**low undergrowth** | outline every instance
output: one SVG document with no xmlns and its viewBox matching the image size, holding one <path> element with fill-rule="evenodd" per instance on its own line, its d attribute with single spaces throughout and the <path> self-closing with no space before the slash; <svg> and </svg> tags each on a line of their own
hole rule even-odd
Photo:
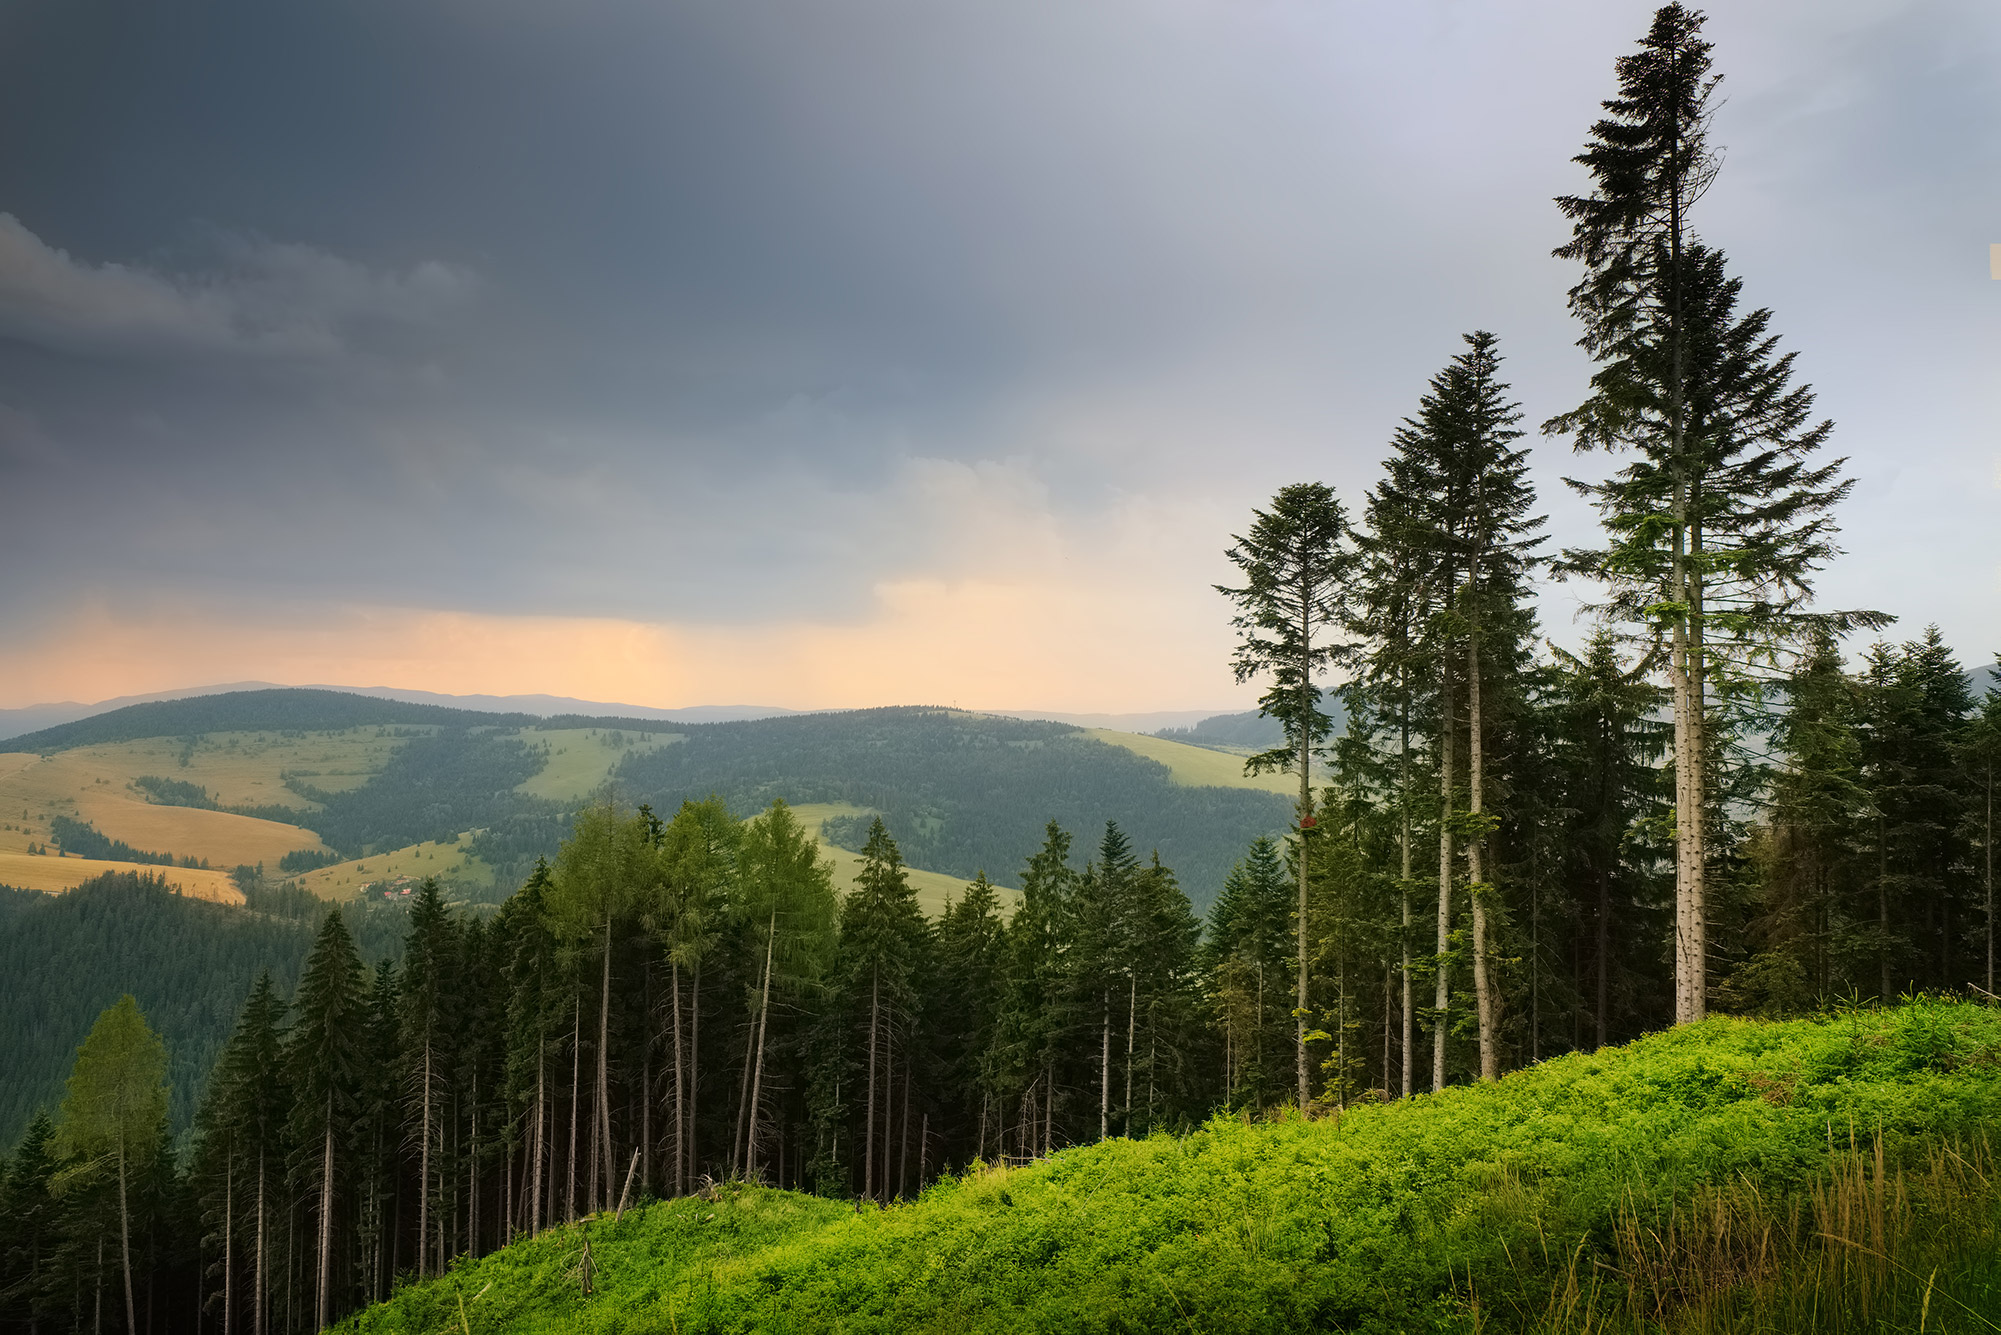
<svg viewBox="0 0 2001 1335">
<path fill-rule="evenodd" d="M 882 1210 L 758 1188 L 736 1188 L 557 1229 L 399 1293 L 347 1322 L 350 1332 L 565 1332 L 910 1331 L 1249 1332 L 1306 1330 L 1551 1332 L 2001 1331 L 2001 1199 L 1987 1136 L 2001 1110 L 2001 1011 L 1928 1001 L 1818 1021 L 1711 1020 L 1614 1049 L 1552 1061 L 1500 1081 L 1310 1121 L 1217 1119 L 1190 1136 L 1106 1141 L 1023 1167 L 980 1169 L 932 1187 L 918 1201 Z"/>
</svg>

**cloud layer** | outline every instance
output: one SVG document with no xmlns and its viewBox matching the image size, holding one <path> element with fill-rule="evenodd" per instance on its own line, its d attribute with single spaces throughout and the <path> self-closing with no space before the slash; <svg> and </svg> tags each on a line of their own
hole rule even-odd
<svg viewBox="0 0 2001 1335">
<path fill-rule="evenodd" d="M 188 14 L 123 0 L 95 18 L 57 0 L 25 0 L 0 21 L 0 640 L 0 704 L 167 687 L 251 676 L 697 703 L 753 670 L 769 704 L 818 705 L 925 699 L 1085 710 L 1228 704 L 1221 550 L 1253 505 L 1283 482 L 1319 476 L 1358 500 L 1395 425 L 1468 328 L 1495 329 L 1531 422 L 1572 405 L 1587 373 L 1563 309 L 1562 225 L 1548 199 L 1579 184 L 1571 158 L 1650 7 L 1571 0 L 1537 6 L 1120 0 L 1098 5 L 769 0 L 724 6 L 369 1 L 303 9 L 230 0 Z M 1992 553 L 2001 329 L 1982 259 L 2001 232 L 2001 15 L 1977 0 L 1899 4 L 1786 1 L 1716 13 L 1726 168 L 1702 215 L 1815 383 L 1860 481 L 1827 599 L 1937 621 L 1969 656 L 2001 644 L 2001 565 Z M 1549 444 L 1536 462 L 1558 543 L 1592 530 L 1559 477 L 1597 465 Z M 1576 592 L 1555 590 L 1545 611 L 1564 635 Z"/>
</svg>

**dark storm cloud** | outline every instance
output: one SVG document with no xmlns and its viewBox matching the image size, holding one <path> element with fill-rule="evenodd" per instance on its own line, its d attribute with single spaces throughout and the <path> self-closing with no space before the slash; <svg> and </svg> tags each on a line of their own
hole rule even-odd
<svg viewBox="0 0 2001 1335">
<path fill-rule="evenodd" d="M 1553 195 L 1578 184 L 1568 159 L 1649 10 L 1639 4 L 935 3 L 100 3 L 0 0 L 0 561 L 0 616 L 27 619 L 93 589 L 701 620 L 862 615 L 873 580 L 933 563 L 953 520 L 909 512 L 912 460 L 1001 461 L 1038 481 L 1056 518 L 1084 526 L 1109 498 L 1154 487 L 1257 496 L 1302 473 L 1365 486 L 1388 430 L 1467 328 L 1501 331 L 1532 420 L 1569 404 L 1584 374 L 1563 316 Z M 1962 377 L 1993 344 L 1991 291 L 1955 279 L 1949 247 L 2001 238 L 1992 147 L 1994 19 L 1972 2 L 1931 6 L 1770 5 L 1719 13 L 1713 28 L 1732 98 L 1718 124 L 1732 156 L 1708 226 L 1756 274 L 1752 298 L 1776 305 L 1865 470 L 1910 419 L 1882 376 Z M 1933 439 L 1969 433 L 1979 401 L 1962 385 L 1927 407 Z M 1917 332 L 1942 305 L 1964 347 L 1941 359 Z M 1968 439 L 1935 461 L 1948 477 L 1990 446 Z M 1859 332 L 1872 324 L 1901 331 L 1888 352 Z"/>
</svg>

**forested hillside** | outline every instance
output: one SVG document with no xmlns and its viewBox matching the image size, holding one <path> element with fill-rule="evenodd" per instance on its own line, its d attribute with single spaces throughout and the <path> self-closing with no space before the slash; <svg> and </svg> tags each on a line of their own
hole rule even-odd
<svg viewBox="0 0 2001 1335">
<path fill-rule="evenodd" d="M 999 883 L 1012 886 L 1049 821 L 1087 832 L 1115 819 L 1141 852 L 1158 851 L 1200 908 L 1206 908 L 1250 840 L 1284 828 L 1288 805 L 1277 795 L 1248 789 L 1178 786 L 1164 767 L 1063 724 L 918 708 L 895 708 L 714 725 L 688 731 L 686 742 L 632 756 L 617 771 L 622 797 L 667 811 L 713 791 L 737 809 L 756 810 L 777 796 L 793 802 L 846 802 L 878 812 L 910 864 L 969 878 L 982 870 Z M 860 850 L 868 821 L 832 822 L 828 834 L 843 846 Z"/>
<path fill-rule="evenodd" d="M 281 989 L 291 990 L 322 907 L 254 893 L 247 911 L 177 896 L 145 876 L 113 874 L 58 896 L 0 889 L 0 1073 L 0 1141 L 12 1145 L 36 1109 L 54 1110 L 79 1045 L 95 1016 L 122 994 L 131 993 L 169 1044 L 172 1126 L 177 1133 L 188 1128 L 204 1082 L 256 976 L 267 969 Z M 369 960 L 400 955 L 404 915 L 356 907 L 347 916 Z"/>
</svg>

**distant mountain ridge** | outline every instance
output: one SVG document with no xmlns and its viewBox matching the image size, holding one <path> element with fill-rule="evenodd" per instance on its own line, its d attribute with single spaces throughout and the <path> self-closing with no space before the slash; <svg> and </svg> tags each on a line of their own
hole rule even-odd
<svg viewBox="0 0 2001 1335">
<path fill-rule="evenodd" d="M 540 694 L 460 696 L 390 687 L 356 687 L 322 684 L 293 687 L 268 682 L 246 681 L 115 698 L 91 704 L 68 701 L 0 710 L 0 745 L 67 724 L 134 706 L 267 690 L 315 690 L 468 711 L 541 717 L 578 716 L 695 723 L 733 721 L 792 715 L 801 711 L 766 705 L 703 705 L 669 709 Z"/>
</svg>

